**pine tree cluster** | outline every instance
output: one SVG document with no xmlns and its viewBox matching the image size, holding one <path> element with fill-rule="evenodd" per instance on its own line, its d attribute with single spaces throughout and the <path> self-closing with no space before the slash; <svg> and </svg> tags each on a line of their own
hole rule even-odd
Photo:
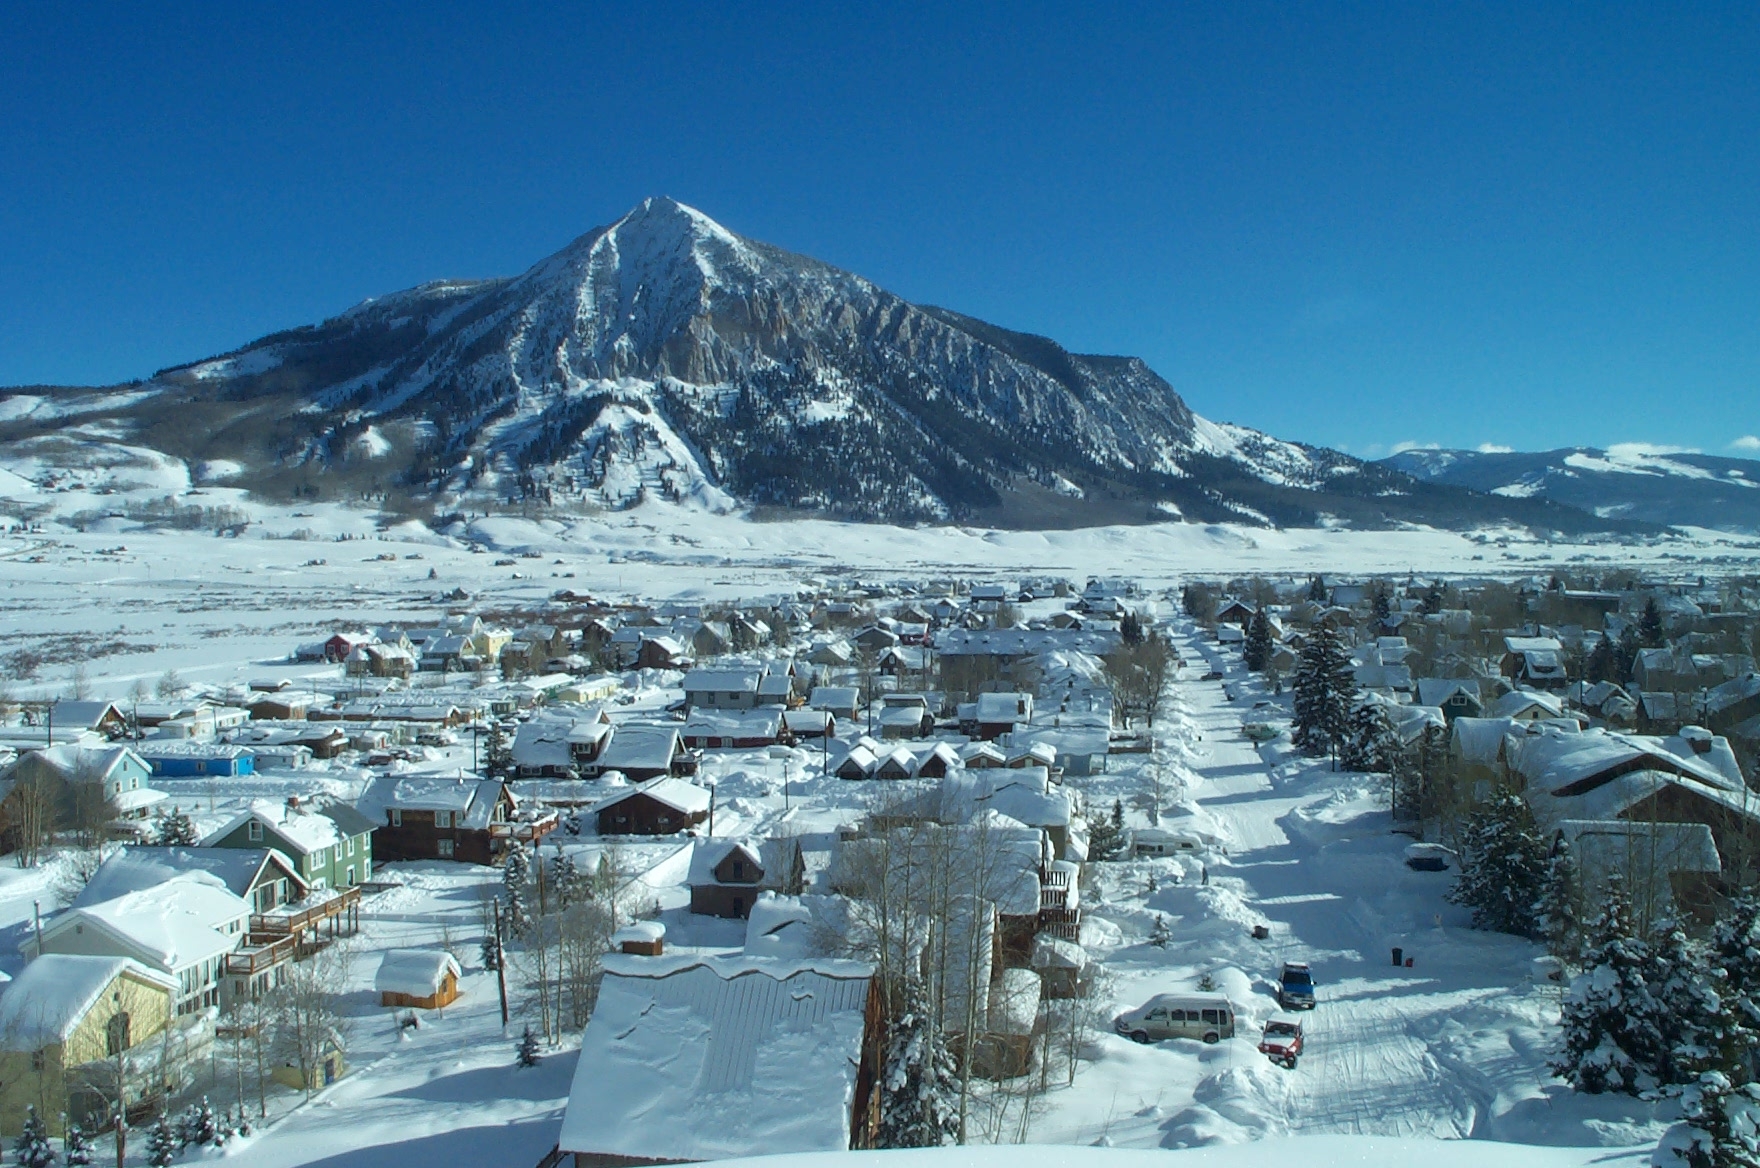
<svg viewBox="0 0 1760 1168">
<path fill-rule="evenodd" d="M 15 1162 L 25 1168 L 47 1168 L 55 1162 L 56 1156 L 48 1137 L 46 1125 L 33 1106 L 27 1106 L 26 1116 L 21 1131 L 14 1144 Z"/>
<path fill-rule="evenodd" d="M 160 819 L 157 826 L 157 839 L 160 846 L 198 846 L 201 841 L 200 833 L 190 816 L 179 808 L 175 809 Z"/>
</svg>

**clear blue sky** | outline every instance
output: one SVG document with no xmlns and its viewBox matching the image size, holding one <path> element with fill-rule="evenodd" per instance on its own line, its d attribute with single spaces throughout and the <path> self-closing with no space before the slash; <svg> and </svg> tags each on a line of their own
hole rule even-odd
<svg viewBox="0 0 1760 1168">
<path fill-rule="evenodd" d="M 850 268 L 905 296 L 1054 337 L 1073 350 L 1142 355 L 1204 414 L 1366 454 L 1410 442 L 1524 447 L 1641 441 L 1722 451 L 1760 429 L 1760 9 L 1753 5 L 1229 4 L 1180 6 L 739 4 L 489 5 L 37 5 L 9 5 L 0 46 L 0 383 L 109 383 L 210 354 L 429 278 L 512 274 L 652 193 L 676 196 L 738 231 Z"/>
</svg>

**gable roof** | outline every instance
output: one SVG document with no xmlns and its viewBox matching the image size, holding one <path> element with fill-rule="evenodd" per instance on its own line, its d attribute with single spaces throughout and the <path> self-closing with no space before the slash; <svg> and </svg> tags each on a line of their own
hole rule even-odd
<svg viewBox="0 0 1760 1168">
<path fill-rule="evenodd" d="M 696 842 L 692 853 L 687 883 L 694 886 L 719 884 L 714 870 L 732 853 L 738 852 L 757 870 L 761 872 L 764 866 L 758 851 L 746 843 L 736 840 L 704 840 Z"/>
<path fill-rule="evenodd" d="M 154 887 L 179 878 L 210 878 L 236 896 L 244 897 L 265 867 L 273 865 L 294 884 L 294 900 L 306 887 L 292 860 L 277 849 L 263 848 L 152 847 L 130 845 L 116 851 L 102 863 L 69 907 L 81 908 Z"/>
<path fill-rule="evenodd" d="M 115 980 L 126 973 L 174 994 L 178 986 L 173 977 L 125 957 L 49 953 L 37 957 L 11 982 L 0 1002 L 0 1048 L 16 1051 L 34 1051 L 66 1041 Z"/>
<path fill-rule="evenodd" d="M 380 992 L 398 993 L 418 997 L 429 997 L 440 990 L 448 973 L 457 978 L 463 974 L 458 963 L 448 952 L 436 949 L 391 949 L 384 952 L 376 975 L 374 988 Z"/>
<path fill-rule="evenodd" d="M 249 916 L 251 905 L 222 886 L 218 879 L 204 872 L 181 875 L 173 880 L 65 912 L 43 930 L 45 942 L 69 929 L 87 923 L 131 946 L 166 970 L 174 970 L 234 948 L 240 937 L 219 932 L 217 926 Z"/>
<path fill-rule="evenodd" d="M 587 1027 L 560 1135 L 561 1150 L 668 1160 L 705 1160 L 752 1154 L 847 1150 L 872 968 L 855 962 L 766 960 L 762 958 L 636 957 L 608 955 L 597 1003 Z"/>
<path fill-rule="evenodd" d="M 503 786 L 500 780 L 433 776 L 407 776 L 386 775 L 377 777 L 370 782 L 355 807 L 362 817 L 377 826 L 386 822 L 388 810 L 436 811 L 443 810 L 454 812 L 459 827 L 467 829 L 485 829 L 492 820 L 494 809 L 501 797 Z"/>
<path fill-rule="evenodd" d="M 682 779 L 668 776 L 630 788 L 598 803 L 592 810 L 597 813 L 639 795 L 644 795 L 682 813 L 692 814 L 708 811 L 711 799 L 710 791 Z"/>
</svg>

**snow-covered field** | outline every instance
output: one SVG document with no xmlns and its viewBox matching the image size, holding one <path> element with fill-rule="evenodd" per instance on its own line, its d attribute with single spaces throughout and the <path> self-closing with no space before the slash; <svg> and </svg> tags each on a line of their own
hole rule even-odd
<svg viewBox="0 0 1760 1168">
<path fill-rule="evenodd" d="M 415 522 L 381 525 L 375 513 L 334 504 L 295 508 L 263 505 L 239 491 L 218 488 L 178 498 L 179 505 L 234 509 L 251 520 L 237 535 L 147 529 L 118 514 L 163 496 L 150 489 L 105 496 L 86 489 L 51 493 L 52 513 L 35 528 L 0 535 L 0 657 L 24 647 L 46 652 L 36 677 L 12 679 L 21 697 L 63 693 L 73 659 L 83 653 L 95 696 L 121 697 L 137 679 L 151 683 L 170 667 L 190 682 L 224 683 L 269 670 L 300 678 L 281 662 L 292 646 L 321 630 L 427 617 L 462 604 L 444 597 L 461 588 L 476 606 L 533 605 L 563 588 L 600 597 L 682 601 L 792 595 L 807 581 L 835 577 L 986 580 L 1034 575 L 1131 577 L 1156 590 L 1193 575 L 1367 573 L 1509 576 L 1547 571 L 1556 565 L 1640 567 L 1675 574 L 1753 569 L 1760 561 L 1760 541 L 1710 532 L 1630 545 L 1546 543 L 1517 533 L 1365 532 L 1165 524 L 1032 533 L 959 527 L 906 528 L 814 521 L 767 523 L 662 504 L 571 520 L 492 516 L 453 525 L 443 535 Z"/>
<path fill-rule="evenodd" d="M 1311 961 L 1322 991 L 1300 1068 L 1284 1072 L 1255 1052 L 1256 1024 L 1216 1047 L 1173 1041 L 1142 1047 L 1104 1030 L 1087 1045 L 1074 1083 L 1041 1094 L 1025 1132 L 1031 1143 L 1149 1149 L 1253 1143 L 1252 1153 L 1200 1150 L 1190 1161 L 1224 1168 L 1273 1156 L 1315 1164 L 1468 1155 L 1433 1139 L 1557 1146 L 1557 1151 L 1497 1148 L 1499 1160 L 1542 1168 L 1640 1161 L 1668 1117 L 1643 1103 L 1574 1097 L 1545 1068 L 1556 1025 L 1558 987 L 1531 979 L 1532 945 L 1467 929 L 1464 914 L 1442 900 L 1449 876 L 1407 870 L 1377 793 L 1362 779 L 1254 747 L 1239 734 L 1243 711 L 1267 696 L 1188 627 L 1177 635 L 1187 661 L 1153 756 L 1116 756 L 1107 775 L 1069 779 L 1098 807 L 1122 798 L 1139 826 L 1147 813 L 1133 802 L 1157 766 L 1167 778 L 1168 813 L 1226 841 L 1226 855 L 1095 865 L 1083 940 L 1106 965 L 1108 1014 L 1211 975 L 1253 1025 L 1274 1010 L 1269 981 L 1284 958 Z M 340 507 L 270 508 L 218 489 L 200 501 L 248 509 L 253 521 L 239 535 L 151 531 L 119 516 L 0 535 L 0 656 L 33 647 L 46 656 L 35 677 L 8 679 L 18 695 L 69 693 L 76 659 L 94 696 L 117 698 L 173 668 L 187 681 L 220 685 L 266 674 L 334 681 L 336 668 L 289 664 L 290 648 L 341 628 L 430 619 L 447 609 L 539 604 L 560 588 L 607 598 L 694 599 L 775 597 L 824 577 L 1009 579 L 1025 575 L 1133 577 L 1156 590 L 1193 575 L 1400 572 L 1511 577 L 1569 563 L 1638 566 L 1673 574 L 1753 569 L 1760 544 L 1710 532 L 1635 546 L 1581 546 L 1435 532 L 1276 531 L 1175 525 L 1034 533 L 955 528 L 902 529 L 816 522 L 770 524 L 665 507 L 566 521 L 490 517 L 438 533 L 412 523 L 381 529 L 372 514 Z M 511 1067 L 520 1021 L 503 1030 L 492 979 L 474 958 L 485 872 L 419 864 L 392 873 L 405 886 L 367 901 L 361 960 L 350 973 L 352 1074 L 227 1153 L 244 1165 L 533 1164 L 553 1143 L 574 1060 L 570 1039 L 534 1071 Z M 861 814 L 865 786 L 817 777 L 817 755 L 711 754 L 704 775 L 718 784 L 718 835 L 826 831 Z M 440 942 L 444 931 L 465 959 L 464 998 L 416 1031 L 398 1031 L 369 990 L 379 948 Z M 737 949 L 740 928 L 683 912 L 679 857 L 658 844 L 640 859 L 676 946 Z M 52 874 L 6 870 L 0 877 L 0 926 L 14 942 L 54 897 Z M 431 761 L 437 771 L 463 765 L 469 746 Z M 306 781 L 348 784 L 360 776 L 314 771 Z M 1165 947 L 1149 944 L 1158 915 L 1172 934 Z M 1414 957 L 1412 968 L 1391 965 L 1392 945 Z M 1228 673 L 1224 683 L 1199 680 L 1211 663 Z"/>
</svg>

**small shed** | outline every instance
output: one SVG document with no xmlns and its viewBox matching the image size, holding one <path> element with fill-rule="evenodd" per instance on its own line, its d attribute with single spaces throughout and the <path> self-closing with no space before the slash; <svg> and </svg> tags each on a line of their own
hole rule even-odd
<svg viewBox="0 0 1760 1168">
<path fill-rule="evenodd" d="M 381 1004 L 390 1007 L 411 1007 L 429 1009 L 444 1007 L 457 999 L 460 965 L 450 954 L 440 950 L 418 949 L 392 949 L 384 953 L 375 981 L 375 988 L 381 993 Z"/>
<path fill-rule="evenodd" d="M 618 929 L 611 938 L 613 944 L 621 953 L 640 956 L 662 956 L 664 948 L 665 925 L 658 921 L 637 921 Z"/>
</svg>

